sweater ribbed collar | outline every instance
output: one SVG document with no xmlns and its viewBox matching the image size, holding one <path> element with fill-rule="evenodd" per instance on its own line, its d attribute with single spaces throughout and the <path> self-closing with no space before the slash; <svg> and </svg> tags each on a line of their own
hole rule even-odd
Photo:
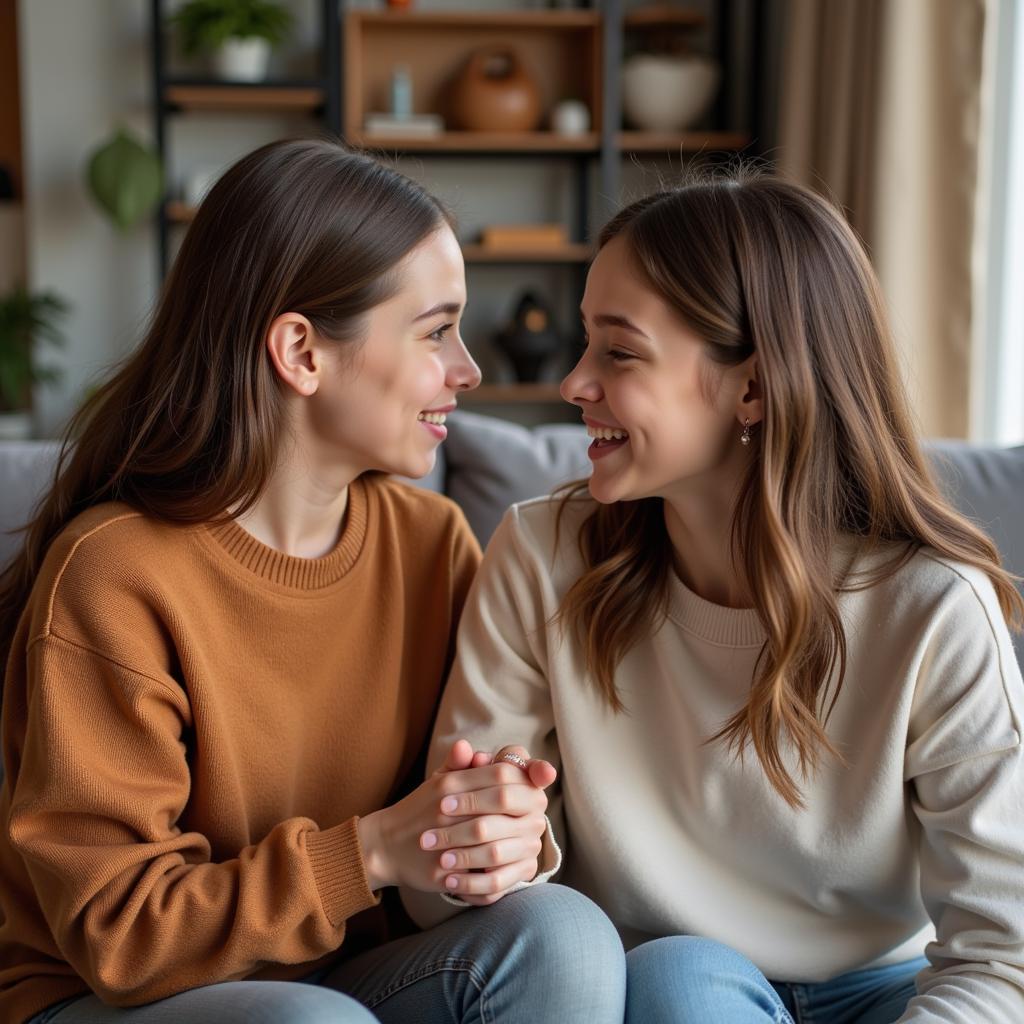
<svg viewBox="0 0 1024 1024">
<path fill-rule="evenodd" d="M 234 521 L 209 528 L 209 533 L 221 548 L 236 562 L 257 576 L 275 584 L 296 590 L 307 591 L 321 589 L 339 581 L 353 568 L 363 548 L 368 524 L 368 487 L 360 477 L 349 485 L 344 527 L 336 545 L 328 554 L 318 558 L 306 558 L 288 555 L 261 542 Z"/>
<path fill-rule="evenodd" d="M 755 609 L 734 609 L 714 604 L 701 597 L 686 586 L 674 571 L 669 576 L 667 613 L 669 618 L 684 629 L 711 643 L 729 647 L 760 647 L 768 637 Z"/>
<path fill-rule="evenodd" d="M 669 576 L 667 614 L 670 619 L 690 632 L 712 643 L 730 647 L 760 647 L 768 637 L 755 609 L 734 609 L 714 604 L 694 593 L 673 570 Z M 840 534 L 836 537 L 832 558 L 833 572 L 839 586 L 848 579 L 854 571 L 863 552 L 863 538 L 850 534 Z M 892 546 L 882 545 L 880 551 L 892 558 Z"/>
</svg>

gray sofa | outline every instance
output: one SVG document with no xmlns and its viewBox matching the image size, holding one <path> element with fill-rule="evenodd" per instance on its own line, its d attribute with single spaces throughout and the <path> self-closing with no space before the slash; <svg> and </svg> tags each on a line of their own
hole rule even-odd
<svg viewBox="0 0 1024 1024">
<path fill-rule="evenodd" d="M 486 544 L 508 504 L 550 491 L 555 485 L 588 475 L 587 440 L 583 426 L 559 424 L 527 428 L 491 417 L 461 411 L 449 417 L 449 435 L 431 475 L 415 483 L 450 495 L 462 508 L 482 544 Z M 984 527 L 995 540 L 1009 570 L 1024 576 L 1024 447 L 1001 449 L 975 446 L 960 442 L 935 442 L 928 449 L 947 495 L 960 510 Z M 0 560 L 6 561 L 18 540 L 7 533 L 25 521 L 36 498 L 51 475 L 58 446 L 51 442 L 9 442 L 0 444 Z M 1024 664 L 1024 637 L 1016 637 L 1017 658 Z"/>
</svg>

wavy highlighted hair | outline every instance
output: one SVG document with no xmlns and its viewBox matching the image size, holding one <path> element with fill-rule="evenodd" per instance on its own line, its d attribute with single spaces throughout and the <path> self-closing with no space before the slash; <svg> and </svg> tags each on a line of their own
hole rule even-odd
<svg viewBox="0 0 1024 1024">
<path fill-rule="evenodd" d="M 732 554 L 767 633 L 747 701 L 709 741 L 724 740 L 739 754 L 751 744 L 771 784 L 792 807 L 804 802 L 783 755 L 784 738 L 794 747 L 803 778 L 818 767 L 824 754 L 839 756 L 824 730 L 846 672 L 847 648 L 836 593 L 871 586 L 892 575 L 923 546 L 980 569 L 990 577 L 1006 620 L 1018 630 L 1024 621 L 1024 603 L 990 538 L 951 508 L 939 493 L 917 439 L 897 366 L 880 288 L 860 242 L 835 207 L 809 190 L 756 171 L 741 170 L 705 177 L 646 197 L 622 210 L 602 231 L 600 247 L 617 237 L 625 240 L 646 283 L 704 340 L 710 367 L 732 367 L 757 354 L 765 417 L 753 437 L 751 467 L 739 487 L 732 526 Z M 630 648 L 659 625 L 665 615 L 671 550 L 660 497 L 598 506 L 581 525 L 578 540 L 586 569 L 564 597 L 557 618 L 575 637 L 597 685 L 615 711 L 625 710 L 614 683 L 615 669 Z M 833 578 L 832 554 L 840 534 L 859 535 L 865 547 L 895 542 L 896 556 L 852 586 Z M 560 510 L 587 488 L 584 482 L 567 487 Z"/>
</svg>

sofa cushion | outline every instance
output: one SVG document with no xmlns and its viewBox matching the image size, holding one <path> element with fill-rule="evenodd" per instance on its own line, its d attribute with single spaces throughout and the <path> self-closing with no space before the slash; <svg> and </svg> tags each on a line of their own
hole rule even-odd
<svg viewBox="0 0 1024 1024">
<path fill-rule="evenodd" d="M 37 503 L 52 480 L 60 447 L 59 442 L 35 441 L 7 441 L 0 444 L 0 565 L 6 564 L 16 553 L 21 543 L 21 535 L 16 531 L 30 519 Z"/>
<path fill-rule="evenodd" d="M 571 424 L 552 424 L 531 428 L 489 416 L 459 411 L 448 417 L 448 437 L 443 446 L 446 467 L 445 492 L 460 505 L 481 544 L 485 546 L 507 508 L 513 503 L 550 492 L 560 485 L 589 475 L 591 466 L 587 455 L 588 439 L 584 428 Z"/>
</svg>

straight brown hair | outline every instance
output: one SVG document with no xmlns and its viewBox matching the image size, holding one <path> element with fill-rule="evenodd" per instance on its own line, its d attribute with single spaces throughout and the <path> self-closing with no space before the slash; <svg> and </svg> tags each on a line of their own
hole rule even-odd
<svg viewBox="0 0 1024 1024">
<path fill-rule="evenodd" d="M 765 416 L 753 433 L 751 465 L 736 497 L 732 529 L 732 552 L 767 634 L 747 701 L 708 742 L 723 740 L 739 754 L 750 744 L 772 785 L 791 806 L 802 806 L 802 794 L 783 757 L 783 736 L 794 746 L 803 778 L 818 768 L 824 753 L 839 757 L 824 729 L 846 673 L 847 648 L 836 593 L 872 586 L 896 573 L 921 547 L 980 569 L 990 578 L 1007 621 L 1018 630 L 1024 621 L 1024 603 L 989 537 L 950 507 L 938 491 L 916 436 L 898 369 L 879 285 L 862 246 L 838 210 L 812 191 L 746 168 L 702 177 L 646 197 L 624 209 L 603 229 L 599 246 L 621 237 L 647 283 L 703 339 L 710 367 L 735 366 L 757 353 Z M 591 674 L 611 707 L 623 711 L 613 676 L 625 653 L 663 621 L 672 559 L 660 497 L 598 506 L 581 524 L 578 541 L 586 570 L 565 595 L 557 617 L 579 641 Z M 834 577 L 833 554 L 841 533 L 858 536 L 864 551 L 886 543 L 894 553 L 872 575 L 844 583 Z M 559 522 L 568 502 L 588 489 L 585 481 L 564 489 Z"/>
<path fill-rule="evenodd" d="M 452 219 L 439 201 L 407 177 L 331 140 L 290 140 L 269 144 L 240 159 L 220 178 L 200 206 L 177 255 L 145 337 L 111 377 L 74 414 L 66 431 L 53 482 L 24 530 L 24 543 L 0 576 L 0 655 L 6 665 L 17 624 L 50 543 L 75 516 L 101 502 L 122 501 L 159 520 L 183 524 L 214 522 L 250 508 L 263 491 L 275 464 L 285 424 L 282 387 L 263 344 L 272 320 L 284 312 L 302 313 L 322 335 L 354 349 L 360 342 L 367 312 L 393 295 L 399 285 L 397 266 L 412 249 Z"/>
</svg>

